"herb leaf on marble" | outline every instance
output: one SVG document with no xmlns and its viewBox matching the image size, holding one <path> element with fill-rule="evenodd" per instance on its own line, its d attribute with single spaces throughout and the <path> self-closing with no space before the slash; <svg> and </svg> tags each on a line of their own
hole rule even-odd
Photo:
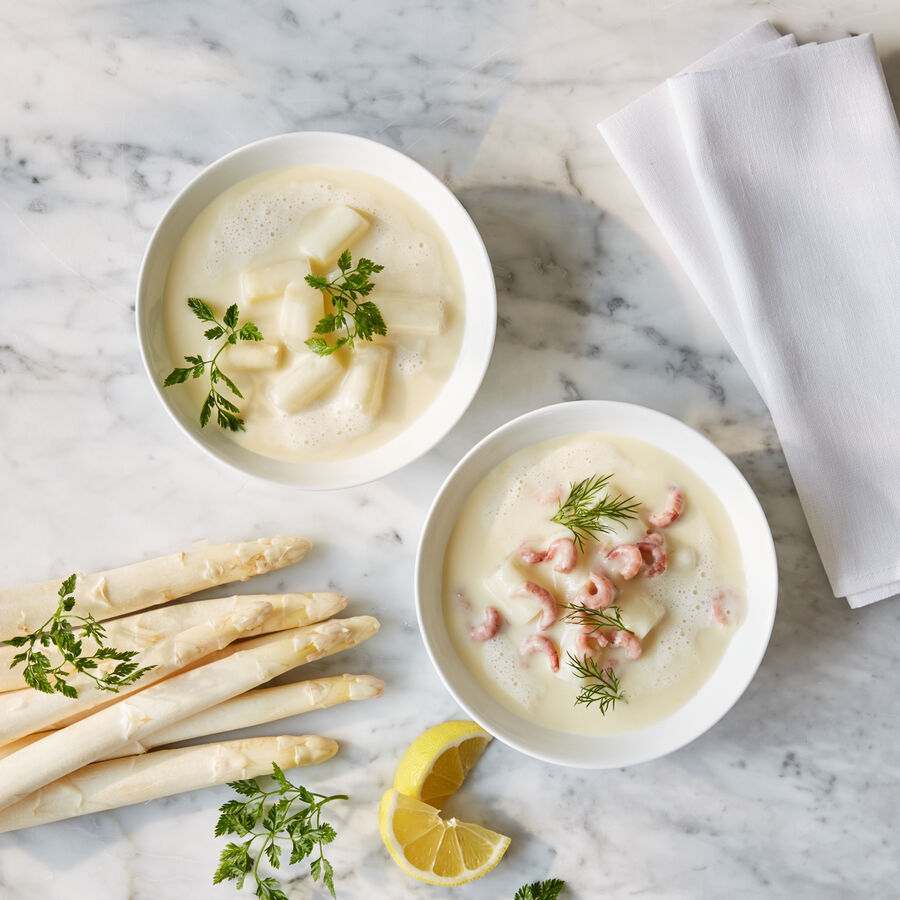
<svg viewBox="0 0 900 900">
<path fill-rule="evenodd" d="M 333 866 L 324 856 L 323 846 L 334 840 L 336 833 L 333 827 L 322 820 L 322 808 L 329 802 L 349 799 L 347 795 L 322 795 L 292 783 L 274 761 L 272 777 L 276 786 L 271 790 L 265 790 L 256 778 L 233 782 L 229 786 L 247 800 L 233 799 L 222 805 L 215 829 L 216 837 L 232 833 L 241 839 L 227 844 L 220 854 L 219 865 L 213 876 L 213 884 L 232 879 L 240 890 L 249 874 L 254 878 L 256 895 L 264 900 L 288 900 L 276 878 L 260 874 L 259 867 L 264 858 L 273 869 L 280 869 L 283 849 L 290 848 L 289 866 L 309 859 L 310 874 L 314 881 L 321 881 L 334 898 Z M 261 843 L 254 849 L 253 844 L 260 839 Z"/>
<path fill-rule="evenodd" d="M 245 430 L 245 424 L 237 405 L 222 394 L 219 385 L 223 385 L 237 398 L 243 399 L 243 395 L 234 382 L 219 368 L 218 359 L 225 348 L 241 341 L 259 342 L 263 340 L 263 335 L 254 323 L 248 322 L 239 325 L 239 313 L 237 303 L 228 307 L 221 323 L 216 318 L 209 304 L 198 298 L 188 298 L 187 305 L 201 322 L 213 323 L 204 333 L 204 337 L 211 342 L 226 338 L 210 359 L 203 359 L 200 354 L 183 357 L 190 366 L 174 368 L 164 381 L 163 386 L 167 387 L 185 382 L 190 378 L 199 379 L 208 369 L 210 389 L 201 407 L 200 418 L 201 429 L 206 426 L 215 410 L 217 423 L 222 428 L 236 432 Z"/>
<path fill-rule="evenodd" d="M 345 248 L 338 260 L 339 276 L 332 281 L 321 275 L 309 274 L 305 279 L 309 286 L 326 294 L 331 301 L 334 312 L 327 314 L 320 319 L 315 328 L 315 336 L 304 342 L 312 351 L 321 356 L 327 356 L 344 346 L 354 347 L 354 339 L 372 341 L 375 335 L 386 335 L 387 331 L 381 312 L 374 302 L 365 299 L 376 286 L 370 279 L 372 274 L 380 273 L 385 267 L 361 257 L 354 268 L 350 250 Z M 330 345 L 322 336 L 342 331 L 346 332 Z"/>
<path fill-rule="evenodd" d="M 620 494 L 614 498 L 605 493 L 601 494 L 613 475 L 590 477 L 572 485 L 568 496 L 564 502 L 560 498 L 558 511 L 550 520 L 565 527 L 571 532 L 580 551 L 584 552 L 584 541 L 612 531 L 610 524 L 604 520 L 620 523 L 636 518 L 636 512 L 641 505 L 633 497 L 623 498 Z"/>
<path fill-rule="evenodd" d="M 67 675 L 82 675 L 92 680 L 100 691 L 118 692 L 121 687 L 135 683 L 155 666 L 141 667 L 134 660 L 139 651 L 122 651 L 104 645 L 105 629 L 92 615 L 80 616 L 72 612 L 76 602 L 74 595 L 77 576 L 72 573 L 61 585 L 58 591 L 59 602 L 56 610 L 40 627 L 30 634 L 17 636 L 1 643 L 17 648 L 27 648 L 14 656 L 9 669 L 24 663 L 23 678 L 28 686 L 41 692 L 50 694 L 58 692 L 71 699 L 78 698 L 78 690 L 66 680 Z M 62 661 L 54 665 L 44 649 L 54 646 L 62 657 Z M 83 651 L 85 639 L 95 642 L 97 648 L 90 655 Z M 102 665 L 107 671 L 100 672 Z"/>
<path fill-rule="evenodd" d="M 515 894 L 514 900 L 557 900 L 562 889 L 566 883 L 560 879 L 554 878 L 539 882 L 535 882 L 521 887 Z"/>
</svg>

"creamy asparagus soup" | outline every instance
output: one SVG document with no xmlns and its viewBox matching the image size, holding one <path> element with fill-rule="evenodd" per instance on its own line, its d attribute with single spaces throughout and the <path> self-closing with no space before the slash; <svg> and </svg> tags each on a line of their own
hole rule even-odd
<svg viewBox="0 0 900 900">
<path fill-rule="evenodd" d="M 488 474 L 466 500 L 448 542 L 443 577 L 445 623 L 460 658 L 489 693 L 523 717 L 554 729 L 585 734 L 618 733 L 652 724 L 682 706 L 711 675 L 742 618 L 745 592 L 743 568 L 736 535 L 724 507 L 700 477 L 666 452 L 640 440 L 604 434 L 580 434 L 538 444 L 519 451 Z"/>
<path fill-rule="evenodd" d="M 187 372 L 178 384 L 212 423 L 224 426 L 239 443 L 263 455 L 290 460 L 324 460 L 359 455 L 395 437 L 427 408 L 451 373 L 460 348 L 463 325 L 463 293 L 456 259 L 440 228 L 414 200 L 380 179 L 347 168 L 303 166 L 269 172 L 244 181 L 223 193 L 196 218 L 178 246 L 167 277 L 164 306 L 165 330 L 172 359 Z M 225 377 L 210 383 L 210 366 L 194 377 L 191 367 L 209 359 L 224 345 L 216 364 Z M 204 300 L 213 319 L 200 307 L 189 308 L 188 298 Z M 236 302 L 238 317 L 225 322 L 226 309 Z M 359 268 L 361 259 L 373 262 L 375 269 Z M 342 311 L 336 300 L 343 303 L 344 320 L 329 319 Z M 307 276 L 321 276 L 317 285 L 309 285 Z M 326 330 L 316 328 L 325 318 Z"/>
</svg>

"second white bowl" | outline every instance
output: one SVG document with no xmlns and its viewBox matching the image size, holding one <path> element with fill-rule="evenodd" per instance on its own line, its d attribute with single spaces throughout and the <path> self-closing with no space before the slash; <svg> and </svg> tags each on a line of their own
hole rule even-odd
<svg viewBox="0 0 900 900">
<path fill-rule="evenodd" d="M 505 743 L 540 760 L 574 767 L 611 768 L 642 762 L 670 753 L 698 737 L 715 724 L 739 699 L 761 663 L 773 627 L 777 598 L 777 565 L 771 533 L 758 500 L 738 469 L 717 447 L 682 422 L 645 407 L 609 401 L 580 401 L 547 407 L 520 417 L 494 431 L 473 448 L 449 475 L 430 509 L 420 541 L 416 567 L 416 604 L 420 628 L 429 655 L 449 691 L 472 718 Z M 689 701 L 666 718 L 640 730 L 605 736 L 575 735 L 540 726 L 515 714 L 485 691 L 457 654 L 446 628 L 442 603 L 444 555 L 452 529 L 469 494 L 493 468 L 524 447 L 565 435 L 592 431 L 632 437 L 657 445 L 697 472 L 717 495 L 732 519 L 745 567 L 747 615 L 709 679 Z"/>
</svg>

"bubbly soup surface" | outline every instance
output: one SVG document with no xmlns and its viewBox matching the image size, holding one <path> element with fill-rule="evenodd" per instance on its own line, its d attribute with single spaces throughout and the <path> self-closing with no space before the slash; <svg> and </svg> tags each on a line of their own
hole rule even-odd
<svg viewBox="0 0 900 900">
<path fill-rule="evenodd" d="M 231 434 L 235 441 L 262 455 L 299 462 L 358 456 L 396 437 L 428 407 L 449 377 L 458 356 L 463 328 L 464 299 L 457 261 L 446 239 L 432 219 L 412 198 L 376 177 L 343 167 L 302 166 L 268 172 L 240 183 L 223 193 L 195 219 L 177 248 L 167 278 L 164 303 L 165 333 L 173 360 L 179 366 L 184 355 L 207 354 L 211 346 L 202 336 L 209 324 L 199 322 L 187 307 L 188 297 L 206 299 L 220 319 L 228 305 L 238 302 L 242 321 L 255 322 L 265 339 L 261 345 L 240 344 L 223 352 L 221 366 L 245 396 L 237 402 L 247 430 Z M 304 283 L 304 272 L 336 277 L 338 253 L 349 248 L 355 263 L 362 256 L 384 266 L 384 271 L 371 277 L 376 286 L 369 298 L 382 310 L 389 332 L 372 343 L 356 340 L 354 351 L 344 347 L 323 363 L 304 344 L 319 316 L 332 310 L 330 301 Z M 205 377 L 168 390 L 187 390 L 198 411 L 210 386 Z M 356 216 L 363 229 L 343 228 L 343 218 Z"/>
<path fill-rule="evenodd" d="M 569 436 L 522 449 L 489 473 L 468 497 L 454 526 L 445 556 L 443 579 L 444 619 L 455 648 L 467 668 L 491 695 L 524 718 L 561 731 L 588 734 L 616 733 L 644 727 L 672 713 L 693 696 L 713 672 L 741 620 L 745 594 L 743 567 L 735 531 L 722 504 L 698 475 L 663 450 L 634 438 L 589 433 Z M 612 477 L 602 494 L 634 498 L 640 504 L 633 519 L 611 526 L 612 532 L 585 541 L 581 552 L 569 530 L 551 520 L 575 483 L 597 475 Z M 575 703 L 581 688 L 596 681 L 577 676 L 569 655 L 615 673 L 623 699 L 602 715 L 598 706 Z M 585 606 L 618 616 L 632 635 L 613 627 L 594 628 L 566 605 Z"/>
</svg>

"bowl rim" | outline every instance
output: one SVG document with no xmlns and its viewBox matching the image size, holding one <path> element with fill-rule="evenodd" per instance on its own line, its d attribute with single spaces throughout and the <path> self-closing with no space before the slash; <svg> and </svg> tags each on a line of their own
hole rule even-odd
<svg viewBox="0 0 900 900">
<path fill-rule="evenodd" d="M 769 644 L 777 611 L 778 589 L 777 557 L 771 529 L 757 496 L 733 461 L 709 439 L 677 418 L 644 405 L 609 400 L 577 400 L 548 405 L 516 417 L 488 433 L 463 456 L 447 476 L 433 500 L 425 517 L 416 554 L 414 581 L 416 612 L 420 634 L 432 664 L 446 688 L 462 709 L 487 731 L 515 750 L 544 762 L 567 767 L 594 770 L 616 768 L 648 762 L 675 752 L 705 734 L 731 710 L 745 692 L 759 669 Z M 765 557 L 754 561 L 754 574 L 762 572 L 761 579 L 769 578 L 772 586 L 768 609 L 755 635 L 755 651 L 743 671 L 743 676 L 729 685 L 728 700 L 686 734 L 669 741 L 664 740 L 645 752 L 631 753 L 627 759 L 601 760 L 567 757 L 565 753 L 547 752 L 529 745 L 483 715 L 467 701 L 439 660 L 437 644 L 425 625 L 424 570 L 428 538 L 445 498 L 453 491 L 456 482 L 482 453 L 509 433 L 541 419 L 565 418 L 576 407 L 587 413 L 586 422 L 595 420 L 593 414 L 631 410 L 656 420 L 665 427 L 688 435 L 715 455 L 745 493 L 745 500 L 752 505 L 762 527 L 759 531 Z M 581 735 L 536 725 L 559 736 L 561 746 L 566 739 L 597 741 L 640 733 L 644 728 L 612 735 Z M 589 424 L 581 429 L 561 428 L 556 437 L 579 433 L 616 433 L 614 429 L 592 429 Z M 654 728 L 675 718 L 694 700 L 695 695 L 663 719 L 645 727 Z M 546 436 L 536 439 L 521 439 L 507 455 L 554 437 Z M 478 473 L 476 485 L 495 467 L 496 462 Z M 714 679 L 715 669 L 698 692 Z M 707 478 L 690 466 L 708 486 Z M 460 669 L 465 669 L 464 663 L 457 658 Z M 440 568 L 443 573 L 443 549 Z"/>
<path fill-rule="evenodd" d="M 430 452 L 461 419 L 477 395 L 492 359 L 497 327 L 497 308 L 496 285 L 490 260 L 483 238 L 468 212 L 453 191 L 421 163 L 389 145 L 350 133 L 335 131 L 292 131 L 269 136 L 235 148 L 207 165 L 187 182 L 170 202 L 151 233 L 141 261 L 136 285 L 135 318 L 139 350 L 144 369 L 154 393 L 168 415 L 195 446 L 225 466 L 253 478 L 302 490 L 323 491 L 356 487 L 371 483 L 396 472 Z M 437 193 L 460 214 L 467 227 L 475 256 L 470 264 L 486 273 L 483 296 L 478 297 L 480 304 L 489 308 L 479 331 L 485 352 L 466 368 L 470 388 L 453 404 L 449 414 L 416 443 L 412 452 L 392 454 L 390 462 L 367 473 L 365 477 L 318 479 L 313 482 L 255 471 L 222 453 L 203 438 L 197 427 L 190 427 L 181 420 L 153 370 L 149 352 L 150 339 L 142 312 L 146 304 L 151 264 L 169 224 L 192 193 L 241 156 L 259 152 L 268 147 L 300 141 L 327 141 L 339 142 L 362 151 L 369 150 L 393 158 L 430 183 Z M 381 180 L 409 196 L 442 229 L 435 215 L 400 183 L 380 175 Z M 423 413 L 387 442 L 392 443 L 405 436 L 439 399 L 443 386 Z M 308 463 L 272 459 L 261 454 L 254 454 L 283 468 L 301 472 Z M 232 182 L 231 186 L 267 170 L 260 169 Z M 464 325 L 460 354 L 465 343 L 466 333 Z M 449 384 L 456 371 L 455 367 L 445 383 Z M 346 460 L 360 459 L 367 454 L 362 454 Z M 387 445 L 383 443 L 370 452 L 374 452 Z M 347 471 L 352 472 L 356 468 L 348 465 Z M 457 263 L 462 269 L 462 261 L 457 258 Z M 338 164 L 337 168 L 353 168 Z"/>
</svg>

